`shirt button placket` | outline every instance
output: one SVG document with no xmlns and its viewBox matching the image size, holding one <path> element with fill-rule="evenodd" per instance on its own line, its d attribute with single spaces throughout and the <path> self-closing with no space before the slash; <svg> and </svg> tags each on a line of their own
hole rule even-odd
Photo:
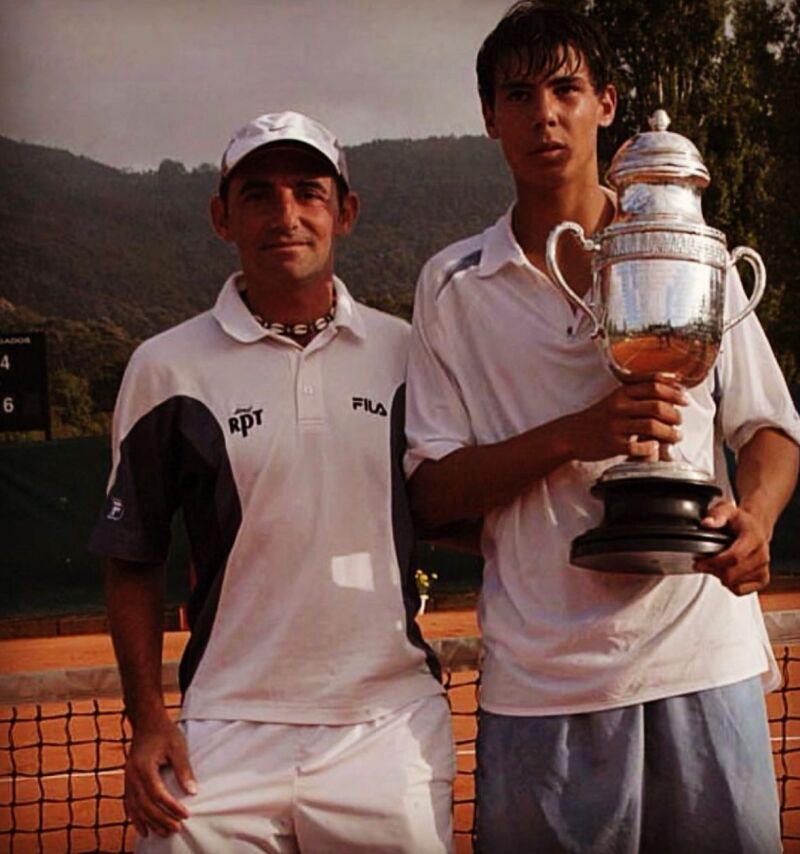
<svg viewBox="0 0 800 854">
<path fill-rule="evenodd" d="M 298 412 L 298 419 L 301 424 L 311 424 L 321 422 L 323 418 L 322 405 L 322 392 L 321 360 L 312 353 L 302 353 L 299 363 L 297 377 L 296 395 Z"/>
</svg>

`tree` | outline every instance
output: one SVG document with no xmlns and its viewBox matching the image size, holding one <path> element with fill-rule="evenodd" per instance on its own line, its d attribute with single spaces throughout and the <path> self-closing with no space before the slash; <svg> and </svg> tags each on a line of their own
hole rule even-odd
<svg viewBox="0 0 800 854">
<path fill-rule="evenodd" d="M 63 436 L 86 435 L 95 432 L 93 413 L 93 404 L 89 391 L 89 382 L 84 378 L 59 368 L 50 376 L 51 402 L 54 418 L 54 434 Z"/>
<path fill-rule="evenodd" d="M 770 306 L 774 315 L 768 327 L 773 343 L 779 351 L 782 366 L 787 376 L 800 383 L 800 311 L 797 306 L 800 290 L 798 276 L 800 268 L 800 220 L 795 206 L 800 195 L 800 84 L 800 0 L 795 0 L 783 9 L 784 31 L 782 45 L 775 58 L 774 69 L 774 90 L 769 140 L 774 164 L 768 188 L 770 200 L 766 225 L 767 255 L 772 282 L 770 292 L 780 287 L 782 299 Z"/>
<path fill-rule="evenodd" d="M 798 230 L 796 213 L 786 210 L 800 188 L 797 149 L 798 51 L 797 18 L 798 0 L 793 0 L 794 18 L 782 4 L 763 0 L 618 0 L 589 0 L 584 7 L 603 25 L 618 61 L 619 117 L 614 131 L 602 150 L 607 157 L 634 132 L 647 129 L 647 119 L 658 106 L 666 109 L 673 121 L 672 129 L 696 143 L 713 178 L 703 202 L 706 221 L 725 232 L 730 245 L 747 244 L 760 251 L 766 260 L 769 277 L 768 290 L 759 312 L 789 381 L 798 379 L 798 322 L 789 297 L 797 265 Z M 786 193 L 787 176 L 795 193 Z"/>
</svg>

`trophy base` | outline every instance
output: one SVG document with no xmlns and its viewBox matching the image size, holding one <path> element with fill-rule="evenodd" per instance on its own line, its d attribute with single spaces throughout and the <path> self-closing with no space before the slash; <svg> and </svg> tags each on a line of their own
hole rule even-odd
<svg viewBox="0 0 800 854">
<path fill-rule="evenodd" d="M 721 490 L 703 472 L 689 471 L 685 465 L 625 463 L 609 470 L 592 488 L 592 494 L 604 500 L 604 517 L 601 525 L 576 538 L 572 544 L 570 559 L 575 566 L 599 571 L 661 575 L 693 573 L 695 558 L 716 554 L 733 542 L 734 536 L 728 529 L 705 529 L 700 523 L 713 499 L 721 494 Z"/>
<path fill-rule="evenodd" d="M 677 532 L 666 527 L 642 527 L 637 530 L 615 531 L 598 527 L 573 540 L 570 559 L 572 563 L 583 568 L 604 571 L 643 574 L 686 574 L 694 572 L 694 562 L 697 557 L 714 555 L 732 542 L 731 536 L 723 531 L 704 529 L 693 531 L 686 530 Z"/>
</svg>

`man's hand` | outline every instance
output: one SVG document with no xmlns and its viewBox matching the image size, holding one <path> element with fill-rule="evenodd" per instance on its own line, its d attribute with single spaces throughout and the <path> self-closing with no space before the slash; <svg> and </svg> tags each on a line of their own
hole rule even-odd
<svg viewBox="0 0 800 854">
<path fill-rule="evenodd" d="M 770 534 L 756 516 L 730 501 L 722 501 L 711 508 L 708 514 L 702 521 L 704 527 L 719 529 L 727 525 L 736 535 L 734 542 L 726 549 L 712 557 L 699 559 L 695 563 L 695 570 L 716 575 L 725 587 L 737 595 L 745 595 L 766 588 L 770 578 L 769 564 L 770 558 L 769 546 Z"/>
<path fill-rule="evenodd" d="M 188 811 L 167 789 L 161 777 L 160 767 L 171 766 L 180 785 L 187 794 L 195 794 L 197 790 L 189 760 L 185 738 L 179 727 L 166 717 L 155 725 L 136 728 L 125 769 L 125 800 L 129 816 L 139 834 L 145 838 L 151 830 L 159 836 L 165 837 L 181 829 L 181 821 L 188 817 Z"/>
<path fill-rule="evenodd" d="M 682 437 L 678 427 L 682 420 L 678 407 L 688 403 L 683 390 L 667 377 L 657 377 L 652 381 L 622 385 L 587 409 L 564 416 L 497 443 L 462 447 L 437 461 L 427 460 L 419 466 L 409 481 L 409 494 L 416 523 L 423 536 L 436 536 L 443 525 L 481 517 L 489 510 L 513 500 L 539 479 L 570 460 L 598 461 L 621 455 L 655 460 Z"/>
<path fill-rule="evenodd" d="M 682 389 L 665 378 L 657 378 L 650 381 L 622 385 L 587 409 L 565 418 L 563 422 L 575 459 L 586 461 L 597 461 L 624 454 L 633 457 L 658 459 L 659 451 L 682 439 L 678 426 L 683 420 L 678 407 L 687 405 L 688 400 Z"/>
</svg>

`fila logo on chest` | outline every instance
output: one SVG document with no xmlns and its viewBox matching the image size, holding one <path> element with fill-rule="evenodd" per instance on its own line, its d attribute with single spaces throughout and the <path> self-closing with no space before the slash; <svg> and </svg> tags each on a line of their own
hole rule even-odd
<svg viewBox="0 0 800 854">
<path fill-rule="evenodd" d="M 262 425 L 262 417 L 263 409 L 255 409 L 251 406 L 247 407 L 240 407 L 236 409 L 233 415 L 228 418 L 228 424 L 230 435 L 239 434 L 245 439 L 253 428 Z"/>
<path fill-rule="evenodd" d="M 373 402 L 370 398 L 353 396 L 352 401 L 352 410 L 361 410 L 368 413 L 385 417 L 388 413 L 382 402 Z"/>
</svg>

